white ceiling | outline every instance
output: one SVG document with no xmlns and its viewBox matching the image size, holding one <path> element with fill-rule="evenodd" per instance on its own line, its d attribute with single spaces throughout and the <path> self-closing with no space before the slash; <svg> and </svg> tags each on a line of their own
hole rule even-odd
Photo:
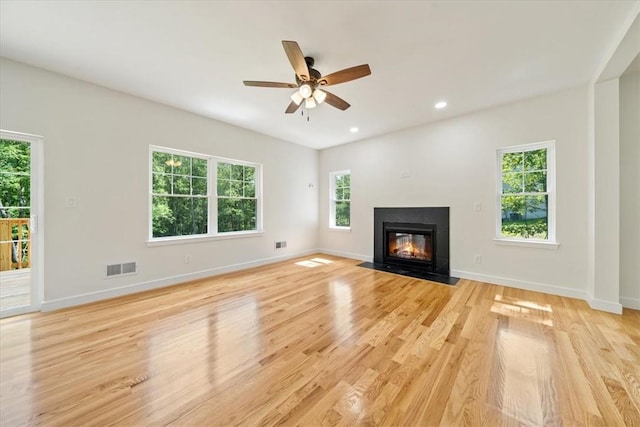
<svg viewBox="0 0 640 427">
<path fill-rule="evenodd" d="M 240 1 L 193 2 L 181 1 L 0 1 L 0 55 L 313 148 L 323 148 L 386 133 L 581 84 L 593 79 L 620 39 L 625 25 L 638 13 L 640 1 L 473 1 L 465 2 L 375 1 L 364 2 Z M 373 75 L 329 88 L 333 92 L 353 105 L 344 112 L 325 104 L 311 111 L 310 122 L 298 114 L 284 115 L 292 89 L 243 87 L 242 80 L 294 82 L 294 73 L 281 46 L 281 40 L 297 40 L 305 55 L 316 58 L 315 68 L 324 74 L 368 62 Z M 434 110 L 433 103 L 444 98 L 450 104 L 445 110 Z M 348 132 L 353 125 L 360 128 L 358 135 Z"/>
</svg>

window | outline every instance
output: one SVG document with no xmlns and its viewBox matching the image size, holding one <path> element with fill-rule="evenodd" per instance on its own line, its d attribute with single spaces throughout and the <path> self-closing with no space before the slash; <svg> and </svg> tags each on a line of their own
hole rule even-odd
<svg viewBox="0 0 640 427">
<path fill-rule="evenodd" d="M 330 203 L 330 227 L 341 228 L 346 228 L 350 227 L 350 171 L 346 171 L 332 172 L 330 175 L 330 184 L 331 196 Z"/>
<path fill-rule="evenodd" d="M 215 236 L 225 234 L 243 234 L 261 231 L 260 188 L 261 165 L 153 146 L 150 148 L 151 160 L 150 240 L 169 240 L 177 238 Z"/>
<path fill-rule="evenodd" d="M 256 194 L 256 173 L 257 167 L 227 162 L 217 162 L 217 202 L 218 233 L 225 232 L 256 230 L 258 200 Z"/>
<path fill-rule="evenodd" d="M 555 243 L 555 143 L 552 141 L 521 146 L 512 147 L 498 150 L 498 203 L 497 239 L 538 241 Z"/>
</svg>

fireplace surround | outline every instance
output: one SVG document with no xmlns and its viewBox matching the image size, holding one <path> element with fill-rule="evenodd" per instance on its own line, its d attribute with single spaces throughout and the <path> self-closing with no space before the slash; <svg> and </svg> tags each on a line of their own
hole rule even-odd
<svg viewBox="0 0 640 427">
<path fill-rule="evenodd" d="M 373 263 L 362 263 L 361 266 L 449 284 L 456 284 L 458 279 L 450 276 L 449 241 L 449 207 L 408 207 L 398 208 L 376 207 L 374 211 L 374 252 Z"/>
</svg>

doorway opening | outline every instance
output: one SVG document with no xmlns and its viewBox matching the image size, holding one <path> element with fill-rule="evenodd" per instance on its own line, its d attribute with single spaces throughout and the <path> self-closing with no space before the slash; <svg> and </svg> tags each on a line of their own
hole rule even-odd
<svg viewBox="0 0 640 427">
<path fill-rule="evenodd" d="M 40 169 L 41 165 L 42 138 L 35 136 L 0 130 L 0 317 L 4 317 L 39 310 L 41 298 L 40 268 L 41 264 L 37 226 L 39 218 L 40 199 L 42 194 L 41 177 Z"/>
</svg>

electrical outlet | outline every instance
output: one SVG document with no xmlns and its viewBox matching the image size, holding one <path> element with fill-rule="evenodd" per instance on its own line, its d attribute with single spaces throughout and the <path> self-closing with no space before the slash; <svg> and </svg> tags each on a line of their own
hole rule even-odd
<svg viewBox="0 0 640 427">
<path fill-rule="evenodd" d="M 191 263 L 192 259 L 191 255 L 190 254 L 186 254 L 183 259 L 185 264 L 187 264 Z"/>
<path fill-rule="evenodd" d="M 407 170 L 402 170 L 400 173 L 400 177 L 403 178 L 409 178 L 411 175 L 411 171 Z"/>
<path fill-rule="evenodd" d="M 475 202 L 474 205 L 474 211 L 479 212 L 482 210 L 482 206 L 481 202 Z"/>
<path fill-rule="evenodd" d="M 475 264 L 482 264 L 482 256 L 480 255 L 475 255 Z"/>
</svg>

